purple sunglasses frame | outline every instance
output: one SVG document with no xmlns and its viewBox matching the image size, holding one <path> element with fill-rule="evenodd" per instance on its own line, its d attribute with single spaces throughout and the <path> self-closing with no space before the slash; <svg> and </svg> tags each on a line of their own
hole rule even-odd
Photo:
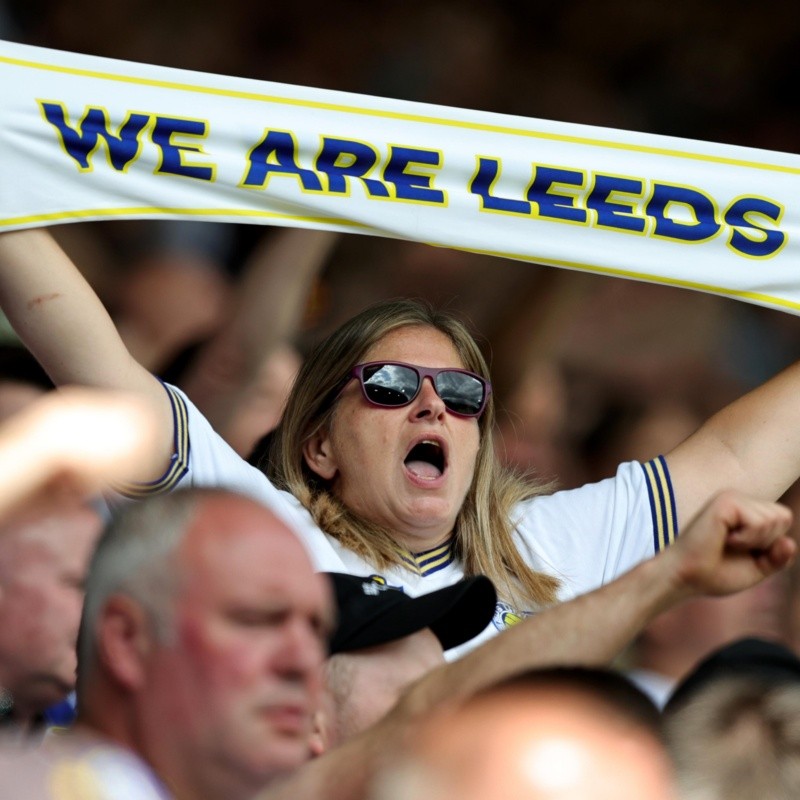
<svg viewBox="0 0 800 800">
<path fill-rule="evenodd" d="M 454 410 L 445 405 L 447 412 L 459 417 L 468 418 L 479 418 L 484 411 L 492 390 L 491 382 L 477 374 L 468 370 L 459 368 L 428 368 L 404 362 L 384 360 L 378 360 L 355 365 L 348 374 L 348 380 L 355 377 L 358 381 L 364 398 L 371 405 L 382 408 L 401 408 L 411 404 L 418 395 L 422 387 L 425 378 L 429 378 L 436 394 L 442 399 L 437 389 L 435 379 L 440 373 L 451 372 L 464 374 L 476 379 L 484 388 L 482 402 L 477 412 L 468 414 L 462 413 Z M 378 403 L 368 396 L 363 376 L 364 369 L 373 366 L 398 366 L 410 369 L 418 375 L 418 384 L 416 392 L 407 402 L 395 405 Z"/>
</svg>

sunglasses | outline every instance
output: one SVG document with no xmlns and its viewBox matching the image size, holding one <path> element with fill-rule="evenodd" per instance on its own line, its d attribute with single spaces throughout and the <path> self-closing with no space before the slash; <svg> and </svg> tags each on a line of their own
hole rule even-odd
<svg viewBox="0 0 800 800">
<path fill-rule="evenodd" d="M 347 377 L 359 379 L 364 397 L 370 404 L 381 407 L 402 407 L 411 403 L 418 394 L 425 378 L 430 378 L 436 392 L 450 413 L 463 417 L 478 417 L 482 414 L 491 391 L 491 384 L 480 376 L 466 370 L 453 368 L 427 368 L 405 363 L 380 361 L 355 365 Z"/>
</svg>

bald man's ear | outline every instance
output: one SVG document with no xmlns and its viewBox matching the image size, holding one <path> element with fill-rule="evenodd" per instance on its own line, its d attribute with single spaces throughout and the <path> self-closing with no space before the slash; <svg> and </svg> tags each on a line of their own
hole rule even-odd
<svg viewBox="0 0 800 800">
<path fill-rule="evenodd" d="M 323 479 L 330 481 L 337 475 L 338 467 L 333 452 L 329 434 L 327 428 L 320 428 L 315 434 L 304 442 L 303 453 L 307 466 Z"/>
<path fill-rule="evenodd" d="M 312 757 L 317 757 L 323 755 L 331 746 L 330 716 L 323 710 L 318 710 L 313 714 L 312 725 L 312 731 L 309 740 L 309 749 Z"/>
<path fill-rule="evenodd" d="M 97 657 L 106 674 L 110 675 L 121 687 L 130 692 L 135 692 L 143 688 L 145 681 L 145 660 L 153 648 L 153 637 L 150 620 L 141 605 L 131 598 L 123 595 L 113 595 L 107 601 L 99 616 L 97 624 Z"/>
</svg>

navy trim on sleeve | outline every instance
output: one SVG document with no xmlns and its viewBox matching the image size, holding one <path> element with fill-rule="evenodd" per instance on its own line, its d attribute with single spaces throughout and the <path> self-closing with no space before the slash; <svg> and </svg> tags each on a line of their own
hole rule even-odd
<svg viewBox="0 0 800 800">
<path fill-rule="evenodd" d="M 120 494 L 131 499 L 141 499 L 148 496 L 164 493 L 174 489 L 188 471 L 190 448 L 188 428 L 188 414 L 185 401 L 174 388 L 166 384 L 162 384 L 170 400 L 173 418 L 173 453 L 169 466 L 163 475 L 155 481 L 144 483 L 127 484 L 116 489 Z"/>
<path fill-rule="evenodd" d="M 641 465 L 644 472 L 649 497 L 653 526 L 654 552 L 658 553 L 674 542 L 678 535 L 678 530 L 675 500 L 667 465 L 663 455 Z"/>
</svg>

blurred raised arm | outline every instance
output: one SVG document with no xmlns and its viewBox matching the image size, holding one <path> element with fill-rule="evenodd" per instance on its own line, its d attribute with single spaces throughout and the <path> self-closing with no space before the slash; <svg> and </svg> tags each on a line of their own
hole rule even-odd
<svg viewBox="0 0 800 800">
<path fill-rule="evenodd" d="M 218 432 L 242 455 L 247 455 L 254 441 L 268 429 L 269 396 L 274 395 L 277 407 L 288 387 L 269 385 L 277 381 L 285 382 L 294 360 L 287 347 L 298 333 L 314 281 L 327 262 L 331 252 L 340 237 L 339 233 L 290 228 L 282 228 L 269 232 L 254 250 L 244 266 L 244 272 L 236 290 L 231 314 L 220 332 L 202 348 L 190 366 L 181 386 L 197 405 Z M 265 428 L 251 435 L 243 427 L 254 414 L 264 418 Z"/>
<path fill-rule="evenodd" d="M 147 460 L 158 436 L 156 418 L 150 405 L 138 395 L 107 390 L 68 387 L 60 391 L 51 391 L 8 419 L 0 425 L 0 516 L 41 492 L 50 493 L 54 486 L 60 486 L 84 496 L 98 494 L 115 485 L 130 482 L 140 470 L 142 461 Z"/>
</svg>

